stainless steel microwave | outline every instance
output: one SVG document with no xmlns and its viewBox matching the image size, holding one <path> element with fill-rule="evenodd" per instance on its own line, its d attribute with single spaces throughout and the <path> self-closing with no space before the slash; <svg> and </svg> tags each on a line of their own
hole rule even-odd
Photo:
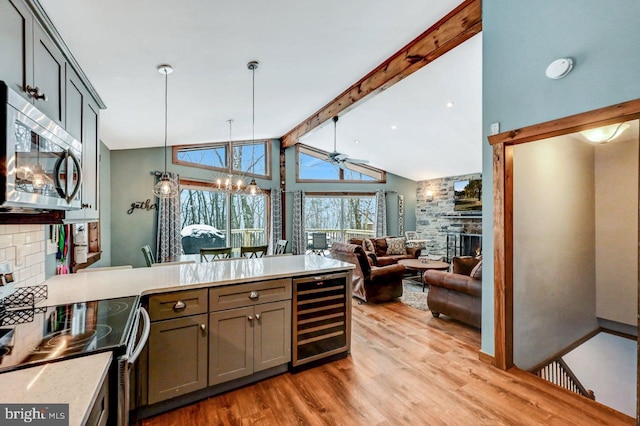
<svg viewBox="0 0 640 426">
<path fill-rule="evenodd" d="M 0 116 L 4 129 L 0 141 L 0 207 L 0 211 L 17 212 L 39 210 L 69 210 L 81 208 L 82 165 L 82 144 L 59 125 L 10 88 L 0 80 L 0 99 L 2 103 Z"/>
</svg>

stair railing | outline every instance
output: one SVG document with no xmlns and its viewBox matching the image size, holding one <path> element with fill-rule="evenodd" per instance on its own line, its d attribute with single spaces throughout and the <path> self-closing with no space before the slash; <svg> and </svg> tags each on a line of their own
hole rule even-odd
<svg viewBox="0 0 640 426">
<path fill-rule="evenodd" d="M 594 392 L 585 388 L 573 372 L 560 356 L 552 361 L 537 369 L 531 372 L 541 378 L 559 386 L 572 392 L 577 393 L 590 399 L 595 400 Z"/>
</svg>

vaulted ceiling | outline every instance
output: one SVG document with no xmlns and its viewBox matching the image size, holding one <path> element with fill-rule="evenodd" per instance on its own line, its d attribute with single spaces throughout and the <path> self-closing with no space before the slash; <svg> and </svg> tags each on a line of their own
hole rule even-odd
<svg viewBox="0 0 640 426">
<path fill-rule="evenodd" d="M 169 76 L 168 144 L 176 145 L 229 140 L 228 119 L 234 119 L 232 136 L 235 141 L 252 138 L 252 75 L 246 64 L 253 59 L 261 62 L 255 73 L 255 138 L 279 138 L 317 111 L 456 7 L 460 0 L 375 2 L 363 0 L 311 2 L 288 0 L 227 2 L 196 0 L 185 2 L 154 0 L 91 2 L 79 0 L 39 0 L 108 108 L 101 115 L 101 139 L 112 150 L 162 146 L 164 139 L 164 76 L 156 71 L 158 64 L 169 63 L 176 71 Z M 342 115 L 338 124 L 338 150 L 354 157 L 367 159 L 374 166 L 414 180 L 481 171 L 481 35 L 477 35 L 390 88 L 374 96 Z M 333 129 L 331 125 L 319 127 L 299 140 L 304 143 L 330 151 L 333 147 Z"/>
</svg>

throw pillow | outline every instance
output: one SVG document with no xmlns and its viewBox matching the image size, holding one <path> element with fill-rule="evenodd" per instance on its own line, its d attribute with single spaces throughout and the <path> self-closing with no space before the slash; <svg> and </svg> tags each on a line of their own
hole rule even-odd
<svg viewBox="0 0 640 426">
<path fill-rule="evenodd" d="M 470 274 L 470 277 L 476 279 L 482 279 L 482 258 L 472 270 Z"/>
<path fill-rule="evenodd" d="M 452 268 L 452 272 L 469 276 L 471 272 L 478 262 L 478 260 L 473 257 L 469 256 L 463 256 L 459 257 L 453 257 Z"/>
<path fill-rule="evenodd" d="M 371 252 L 375 252 L 375 249 L 373 244 L 371 240 L 369 239 L 364 239 L 362 244 L 365 251 Z"/>
<path fill-rule="evenodd" d="M 395 238 L 386 238 L 387 246 L 387 250 L 386 255 L 406 255 L 406 239 L 403 237 L 397 237 Z"/>
</svg>

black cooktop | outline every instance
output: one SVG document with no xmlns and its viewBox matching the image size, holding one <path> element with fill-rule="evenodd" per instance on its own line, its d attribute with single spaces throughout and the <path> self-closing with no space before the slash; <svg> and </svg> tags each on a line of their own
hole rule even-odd
<svg viewBox="0 0 640 426">
<path fill-rule="evenodd" d="M 138 296 L 126 297 L 47 307 L 28 308 L 5 312 L 0 327 L 0 372 L 6 370 L 66 359 L 71 357 L 109 350 L 124 349 L 133 323 L 133 312 L 138 306 Z"/>
</svg>

